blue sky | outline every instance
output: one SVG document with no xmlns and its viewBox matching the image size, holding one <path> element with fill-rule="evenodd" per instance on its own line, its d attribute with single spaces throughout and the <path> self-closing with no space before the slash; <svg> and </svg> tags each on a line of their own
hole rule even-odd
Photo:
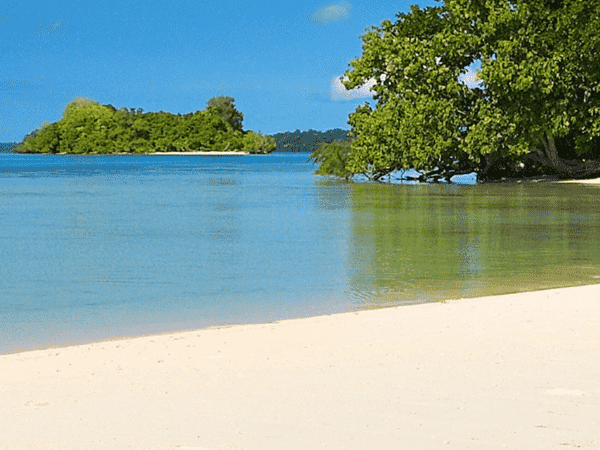
<svg viewBox="0 0 600 450">
<path fill-rule="evenodd" d="M 408 12 L 410 4 L 417 3 L 420 7 L 437 5 L 434 1 L 318 1 L 292 2 L 223 0 L 219 2 L 178 0 L 78 2 L 68 0 L 9 2 L 0 4 L 0 142 L 18 141 L 45 122 L 59 121 L 66 104 L 74 98 L 84 96 L 113 106 L 184 114 L 204 109 L 210 97 L 226 95 L 235 98 L 237 107 L 244 115 L 244 128 L 268 134 L 285 131 L 340 128 L 348 129 L 347 116 L 368 98 L 368 89 L 352 94 L 343 91 L 336 79 L 347 70 L 349 62 L 361 55 L 361 37 L 367 26 L 378 25 L 385 19 L 394 21 L 397 12 Z"/>
</svg>

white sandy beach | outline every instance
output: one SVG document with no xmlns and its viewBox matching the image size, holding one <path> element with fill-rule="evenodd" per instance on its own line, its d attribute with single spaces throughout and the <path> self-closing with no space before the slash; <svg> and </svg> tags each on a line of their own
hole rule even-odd
<svg viewBox="0 0 600 450">
<path fill-rule="evenodd" d="M 213 328 L 0 356 L 0 449 L 199 449 L 488 449 L 600 449 L 600 285 L 587 286 L 346 313 L 272 323 Z"/>
<path fill-rule="evenodd" d="M 559 182 L 566 183 L 576 183 L 595 184 L 600 184 L 600 178 L 593 178 L 595 179 L 591 179 L 571 180 L 567 180 L 561 181 Z"/>
<path fill-rule="evenodd" d="M 193 155 L 216 156 L 243 155 L 248 155 L 248 152 L 229 151 L 219 152 L 218 151 L 212 152 L 207 152 L 197 151 L 195 152 L 165 152 L 143 153 L 111 153 L 107 154 L 91 153 L 88 154 L 92 155 L 131 155 L 135 156 L 156 155 L 173 155 L 188 156 Z M 65 155 L 68 153 L 58 153 L 61 155 Z"/>
<path fill-rule="evenodd" d="M 179 155 L 183 156 L 198 155 L 217 156 L 240 155 L 248 155 L 248 152 L 228 151 L 220 152 L 214 151 L 216 152 L 162 152 L 148 153 L 143 155 Z M 129 153 L 124 153 L 127 154 Z"/>
</svg>

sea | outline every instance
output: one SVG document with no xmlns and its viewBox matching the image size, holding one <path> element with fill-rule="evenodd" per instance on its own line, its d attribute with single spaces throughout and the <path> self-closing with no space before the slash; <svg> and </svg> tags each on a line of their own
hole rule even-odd
<svg viewBox="0 0 600 450">
<path fill-rule="evenodd" d="M 477 184 L 473 176 L 448 184 L 350 182 L 314 175 L 316 167 L 307 153 L 275 153 L 268 155 L 205 156 L 197 155 L 29 155 L 0 152 L 0 354 L 87 343 L 107 339 L 236 324 L 273 322 L 287 319 L 487 295 L 600 283 L 600 186 L 542 182 Z"/>
</svg>

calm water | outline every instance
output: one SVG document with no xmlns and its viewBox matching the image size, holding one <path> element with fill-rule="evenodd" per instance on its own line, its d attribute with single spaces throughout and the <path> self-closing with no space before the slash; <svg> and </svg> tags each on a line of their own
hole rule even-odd
<svg viewBox="0 0 600 450">
<path fill-rule="evenodd" d="M 218 157 L 192 156 L 45 156 L 0 154 L 0 353 L 83 342 L 115 336 L 134 335 L 223 324 L 261 322 L 399 304 L 600 282 L 599 186 L 546 183 L 471 185 L 405 185 L 351 184 L 315 177 L 307 154 Z"/>
</svg>

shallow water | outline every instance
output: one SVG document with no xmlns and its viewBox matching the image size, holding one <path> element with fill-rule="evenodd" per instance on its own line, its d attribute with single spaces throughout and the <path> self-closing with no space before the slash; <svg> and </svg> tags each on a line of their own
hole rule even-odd
<svg viewBox="0 0 600 450">
<path fill-rule="evenodd" d="M 600 215 L 599 186 L 547 183 L 468 185 L 388 185 L 340 182 L 315 176 L 307 154 L 274 154 L 266 156 L 77 156 L 0 154 L 0 353 L 84 342 L 116 336 L 143 334 L 221 324 L 260 322 L 408 303 L 554 287 L 594 283 L 600 275 L 600 245 L 597 238 Z"/>
</svg>

